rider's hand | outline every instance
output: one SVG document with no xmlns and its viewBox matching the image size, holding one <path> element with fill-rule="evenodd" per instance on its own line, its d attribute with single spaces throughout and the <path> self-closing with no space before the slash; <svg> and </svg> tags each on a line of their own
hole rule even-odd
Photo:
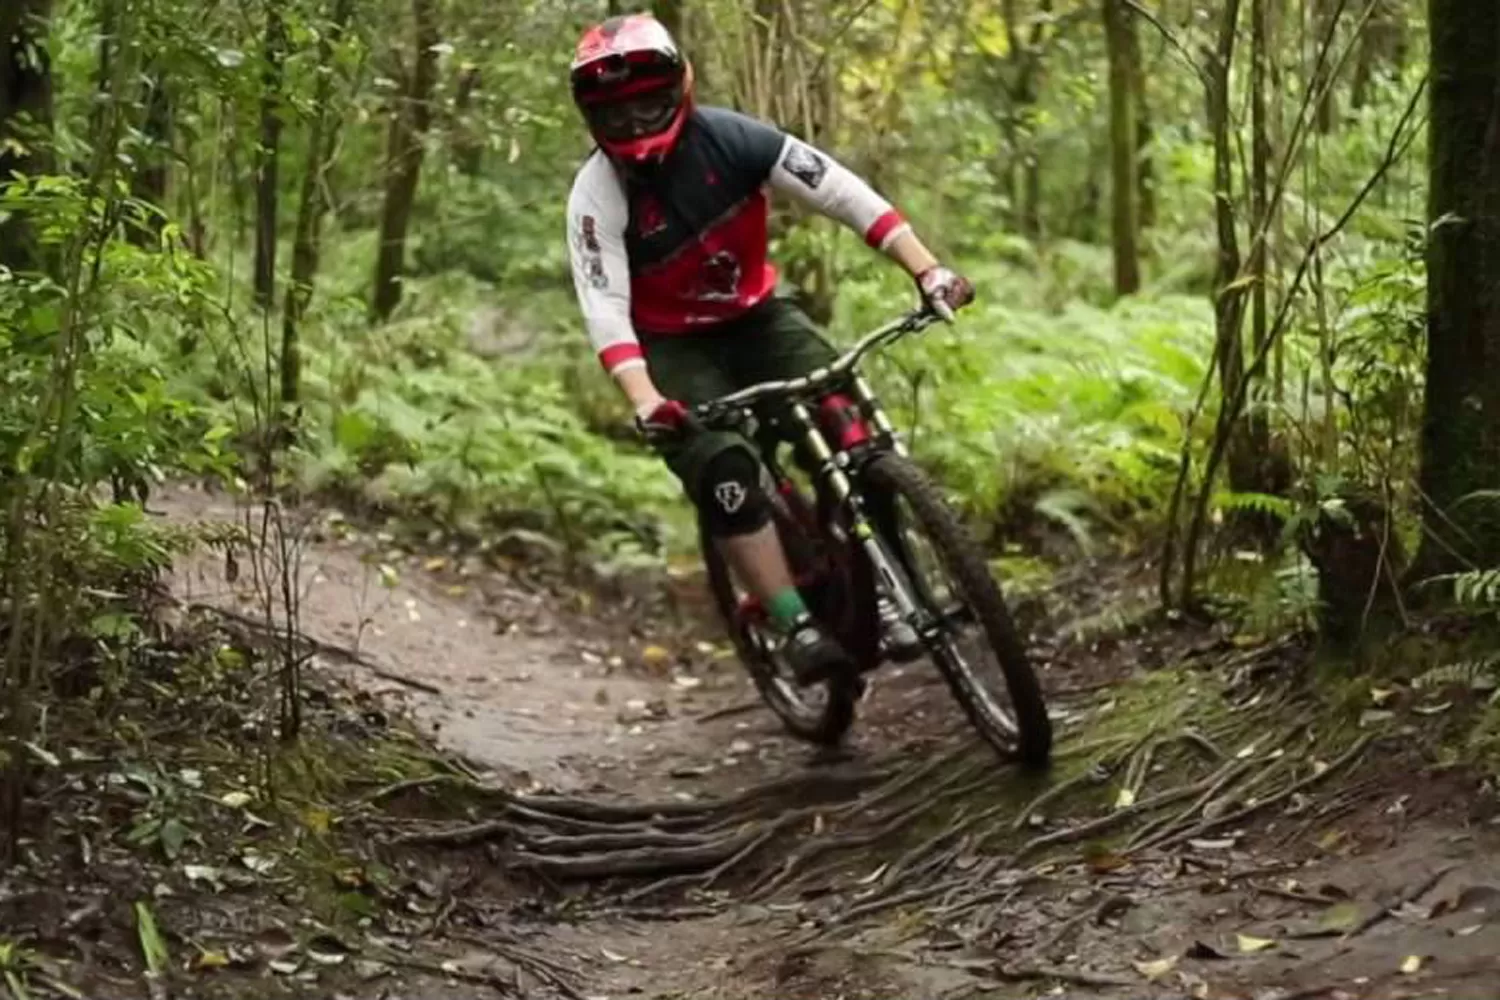
<svg viewBox="0 0 1500 1000">
<path fill-rule="evenodd" d="M 945 266 L 937 265 L 927 269 L 916 276 L 916 281 L 924 302 L 943 320 L 952 322 L 956 310 L 971 302 L 975 295 L 973 285 L 965 278 Z"/>
<path fill-rule="evenodd" d="M 636 418 L 637 427 L 648 442 L 655 446 L 671 442 L 682 437 L 692 428 L 692 415 L 684 404 L 676 400 L 659 398 L 638 407 Z"/>
</svg>

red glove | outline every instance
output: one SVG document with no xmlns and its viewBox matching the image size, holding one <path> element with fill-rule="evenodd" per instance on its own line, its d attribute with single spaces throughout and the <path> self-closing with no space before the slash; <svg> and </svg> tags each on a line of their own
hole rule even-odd
<svg viewBox="0 0 1500 1000">
<path fill-rule="evenodd" d="M 924 302 L 939 316 L 946 321 L 952 322 L 955 311 L 974 300 L 975 294 L 973 286 L 968 280 L 946 267 L 937 264 L 920 273 L 916 280 Z"/>
<path fill-rule="evenodd" d="M 663 399 L 652 407 L 638 411 L 636 419 L 637 427 L 650 444 L 655 446 L 670 442 L 681 437 L 690 429 L 692 422 L 691 414 L 685 405 L 677 400 Z"/>
</svg>

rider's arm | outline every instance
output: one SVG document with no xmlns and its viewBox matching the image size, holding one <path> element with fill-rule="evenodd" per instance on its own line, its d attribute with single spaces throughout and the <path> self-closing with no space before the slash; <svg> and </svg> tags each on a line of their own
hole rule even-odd
<svg viewBox="0 0 1500 1000">
<path fill-rule="evenodd" d="M 861 235 L 871 247 L 881 250 L 915 276 L 936 265 L 937 261 L 897 210 L 865 181 L 826 153 L 787 134 L 769 176 L 771 188 L 789 195 L 824 215 L 839 221 Z"/>
<path fill-rule="evenodd" d="M 662 398 L 649 375 L 631 317 L 630 276 L 624 235 L 629 210 L 611 169 L 601 156 L 594 158 L 579 172 L 570 195 L 567 213 L 568 242 L 575 289 L 588 334 L 602 366 L 611 375 L 637 411 L 653 408 Z"/>
</svg>

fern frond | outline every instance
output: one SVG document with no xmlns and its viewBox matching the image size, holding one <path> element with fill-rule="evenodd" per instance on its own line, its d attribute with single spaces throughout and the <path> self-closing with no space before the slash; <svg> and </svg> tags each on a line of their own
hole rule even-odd
<svg viewBox="0 0 1500 1000">
<path fill-rule="evenodd" d="M 1489 691 L 1500 687 L 1500 655 L 1442 665 L 1432 669 L 1412 680 L 1412 689 L 1421 690 L 1454 687 L 1462 687 L 1477 691 Z"/>
<path fill-rule="evenodd" d="M 1225 512 L 1240 511 L 1249 511 L 1287 521 L 1295 516 L 1297 508 L 1294 502 L 1286 498 L 1264 493 L 1221 491 L 1216 498 L 1217 503 Z"/>
<path fill-rule="evenodd" d="M 1461 607 L 1484 610 L 1500 608 L 1500 567 L 1457 574 L 1452 577 L 1455 599 Z"/>
</svg>

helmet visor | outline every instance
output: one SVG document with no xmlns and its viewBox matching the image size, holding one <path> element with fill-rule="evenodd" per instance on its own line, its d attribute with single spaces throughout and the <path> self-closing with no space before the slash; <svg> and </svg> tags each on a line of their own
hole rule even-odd
<svg viewBox="0 0 1500 1000">
<path fill-rule="evenodd" d="M 661 133 L 671 126 L 682 103 L 683 95 L 682 88 L 680 84 L 641 91 L 617 99 L 585 104 L 583 108 L 592 132 L 601 138 L 611 141 L 626 141 L 645 138 Z"/>
</svg>

